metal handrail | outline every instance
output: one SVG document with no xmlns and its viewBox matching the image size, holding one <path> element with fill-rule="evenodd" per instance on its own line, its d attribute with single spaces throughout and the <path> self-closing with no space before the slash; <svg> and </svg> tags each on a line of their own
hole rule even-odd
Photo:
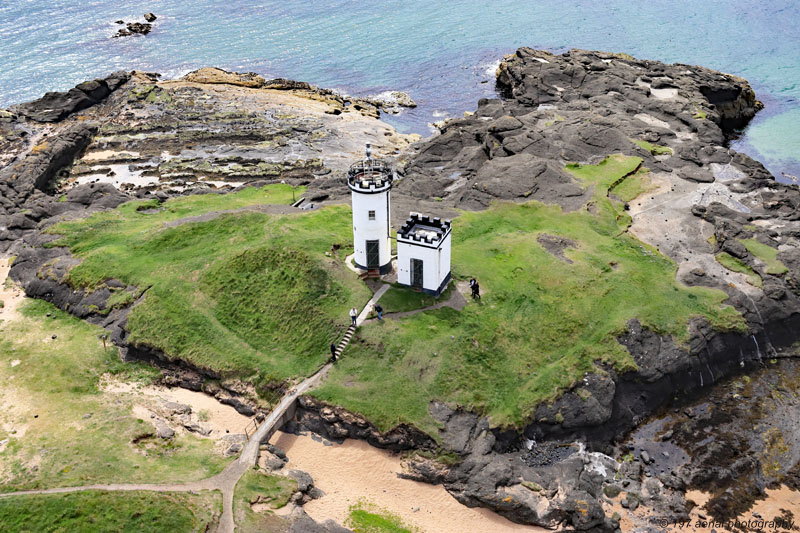
<svg viewBox="0 0 800 533">
<path fill-rule="evenodd" d="M 252 432 L 255 433 L 259 426 L 257 419 L 257 417 L 253 417 L 244 429 L 245 434 L 248 439 L 251 437 L 250 430 L 251 429 L 249 429 L 252 424 L 253 428 Z"/>
<path fill-rule="evenodd" d="M 391 166 L 384 161 L 372 159 L 367 159 L 354 163 L 348 171 L 348 181 L 353 182 L 360 176 L 366 174 L 381 174 L 384 179 L 390 180 L 393 173 Z"/>
</svg>

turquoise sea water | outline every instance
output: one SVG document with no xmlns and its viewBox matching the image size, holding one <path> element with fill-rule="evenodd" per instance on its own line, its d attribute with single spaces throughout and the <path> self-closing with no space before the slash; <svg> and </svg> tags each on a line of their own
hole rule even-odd
<svg viewBox="0 0 800 533">
<path fill-rule="evenodd" d="M 207 65 L 303 80 L 355 94 L 367 94 L 392 89 L 408 91 L 420 107 L 389 119 L 402 130 L 428 134 L 430 122 L 475 108 L 477 98 L 493 95 L 493 71 L 498 59 L 522 45 L 560 51 L 575 47 L 626 52 L 638 57 L 706 66 L 746 77 L 767 106 L 733 146 L 763 161 L 780 180 L 782 172 L 800 177 L 800 4 L 795 0 L 660 0 L 656 2 L 504 0 L 450 0 L 446 2 L 399 0 L 374 1 L 318 0 L 313 2 L 229 0 L 225 2 L 177 0 L 89 0 L 0 0 L 0 107 L 32 99 L 49 90 L 64 90 L 83 80 L 121 69 L 151 70 L 171 77 Z M 111 40 L 117 19 L 138 20 L 149 10 L 159 15 L 151 35 Z"/>
</svg>

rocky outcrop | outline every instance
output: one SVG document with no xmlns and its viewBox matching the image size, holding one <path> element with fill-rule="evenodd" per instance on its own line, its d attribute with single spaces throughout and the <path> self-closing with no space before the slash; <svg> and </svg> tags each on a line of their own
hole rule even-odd
<svg viewBox="0 0 800 533">
<path fill-rule="evenodd" d="M 372 445 L 397 451 L 425 450 L 427 455 L 412 455 L 405 462 L 406 471 L 400 477 L 443 485 L 460 502 L 471 507 L 489 507 L 514 522 L 525 524 L 535 524 L 550 528 L 569 526 L 582 531 L 613 531 L 619 526 L 613 520 L 607 519 L 598 500 L 602 494 L 604 484 L 613 480 L 619 465 L 610 458 L 597 454 L 590 454 L 574 446 L 550 450 L 548 464 L 532 466 L 526 463 L 524 455 L 494 452 L 496 440 L 487 420 L 470 413 L 453 410 L 444 404 L 433 402 L 430 412 L 441 425 L 438 444 L 426 435 L 402 425 L 382 434 L 364 418 L 305 395 L 300 399 L 295 421 L 302 429 L 310 430 L 329 439 L 357 438 L 366 440 Z M 434 458 L 439 451 L 454 452 L 461 458 L 455 463 L 444 464 Z"/>
<path fill-rule="evenodd" d="M 372 95 L 362 98 L 364 101 L 368 102 L 386 112 L 392 114 L 397 114 L 401 112 L 403 108 L 417 108 L 416 102 L 412 99 L 410 95 L 404 92 L 396 91 L 387 91 L 379 94 Z"/>
<path fill-rule="evenodd" d="M 29 103 L 12 106 L 11 110 L 24 117 L 37 122 L 59 122 L 72 114 L 102 102 L 130 78 L 127 72 L 116 72 L 105 78 L 84 82 L 66 92 L 49 92 L 39 99 Z"/>
<path fill-rule="evenodd" d="M 255 88 L 263 88 L 266 82 L 263 77 L 255 73 L 239 73 L 226 71 L 222 69 L 210 67 L 206 67 L 186 74 L 183 79 L 190 82 L 208 84 L 223 84 Z"/>
<path fill-rule="evenodd" d="M 146 13 L 143 17 L 146 22 L 126 22 L 122 20 L 115 21 L 119 24 L 126 26 L 118 30 L 112 37 L 114 38 L 125 37 L 135 35 L 147 35 L 153 30 L 153 23 L 158 17 L 152 13 Z"/>
<path fill-rule="evenodd" d="M 306 428 L 331 440 L 341 440 L 347 438 L 355 438 L 364 440 L 377 447 L 398 451 L 417 449 L 435 449 L 435 441 L 429 436 L 412 426 L 401 424 L 387 432 L 381 432 L 368 420 L 339 407 L 327 404 L 309 396 L 300 396 L 295 418 L 297 422 Z"/>
<path fill-rule="evenodd" d="M 612 152 L 643 156 L 647 167 L 658 169 L 703 165 L 717 159 L 724 164 L 732 159 L 722 146 L 732 129 L 746 123 L 761 106 L 745 80 L 699 67 L 640 60 L 618 54 L 573 50 L 560 56 L 524 47 L 501 63 L 497 76 L 497 86 L 503 99 L 480 99 L 477 110 L 463 118 L 450 120 L 441 127 L 441 134 L 421 143 L 405 168 L 407 179 L 399 187 L 403 192 L 421 197 L 438 196 L 468 208 L 484 208 L 493 199 L 538 200 L 574 209 L 586 202 L 581 190 L 563 169 L 565 162 L 595 163 Z M 632 139 L 678 146 L 680 155 L 667 165 L 634 145 Z M 697 176 L 687 169 L 687 176 Z M 751 172 L 762 177 L 760 170 Z"/>
</svg>

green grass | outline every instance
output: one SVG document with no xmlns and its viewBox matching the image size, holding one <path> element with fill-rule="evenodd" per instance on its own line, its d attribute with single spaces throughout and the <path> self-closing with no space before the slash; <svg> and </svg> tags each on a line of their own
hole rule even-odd
<svg viewBox="0 0 800 533">
<path fill-rule="evenodd" d="M 213 442 L 186 434 L 177 436 L 169 442 L 148 443 L 148 455 L 143 454 L 144 443 L 134 447 L 132 440 L 154 430 L 150 422 L 138 419 L 132 412 L 133 398 L 127 399 L 101 392 L 98 387 L 101 375 L 111 373 L 121 380 L 149 382 L 159 372 L 145 365 L 122 363 L 115 348 L 104 351 L 100 336 L 103 330 L 60 311 L 46 302 L 31 299 L 20 307 L 22 318 L 0 324 L 0 395 L 8 407 L 0 413 L 0 440 L 8 438 L 10 442 L 0 454 L 0 477 L 3 491 L 84 485 L 111 482 L 177 482 L 201 479 L 220 472 L 228 461 L 213 450 Z"/>
<path fill-rule="evenodd" d="M 234 495 L 234 504 L 237 526 L 240 531 L 271 531 L 270 525 L 275 523 L 276 517 L 270 513 L 256 512 L 251 508 L 251 504 L 256 502 L 268 504 L 271 508 L 275 509 L 285 506 L 291 496 L 297 489 L 297 483 L 293 479 L 283 476 L 271 475 L 259 470 L 252 469 L 247 471 L 240 479 L 235 488 Z"/>
<path fill-rule="evenodd" d="M 450 284 L 446 290 L 437 298 L 431 295 L 422 292 L 418 292 L 406 287 L 398 285 L 392 286 L 381 298 L 379 303 L 385 313 L 396 312 L 406 312 L 431 306 L 437 303 L 448 299 L 453 289 L 453 284 Z"/>
<path fill-rule="evenodd" d="M 648 169 L 643 169 L 627 177 L 620 183 L 610 191 L 623 202 L 629 202 L 651 189 L 651 182 Z"/>
<path fill-rule="evenodd" d="M 739 242 L 741 242 L 751 254 L 759 259 L 767 265 L 766 272 L 769 274 L 779 275 L 788 272 L 788 269 L 777 257 L 779 250 L 760 242 L 755 239 L 740 239 Z"/>
<path fill-rule="evenodd" d="M 215 523 L 221 513 L 221 498 L 219 493 L 190 494 L 186 493 L 121 492 L 88 491 L 70 494 L 18 496 L 0 499 L 0 529 L 5 533 L 35 533 L 55 532 L 86 533 L 125 532 L 136 533 L 191 532 L 204 531 Z"/>
<path fill-rule="evenodd" d="M 349 508 L 349 514 L 348 518 L 345 522 L 345 526 L 351 529 L 356 533 L 415 533 L 419 530 L 404 523 L 402 518 L 369 502 L 361 500 Z"/>
<path fill-rule="evenodd" d="M 723 291 L 681 286 L 675 280 L 677 264 L 625 232 L 630 220 L 619 202 L 608 199 L 608 186 L 638 168 L 640 159 L 615 156 L 598 165 L 569 165 L 568 170 L 587 186 L 594 186 L 593 198 L 584 210 L 565 213 L 559 207 L 532 202 L 524 204 L 497 204 L 484 212 L 465 212 L 456 221 L 453 236 L 453 274 L 458 278 L 477 277 L 486 294 L 480 303 L 470 302 L 462 312 L 445 308 L 379 324 L 367 324 L 359 330 L 362 342 L 353 343 L 325 383 L 311 394 L 363 414 L 384 430 L 401 423 L 412 423 L 435 436 L 436 425 L 426 409 L 433 398 L 488 414 L 493 424 L 504 426 L 525 424 L 537 403 L 553 399 L 582 379 L 585 372 L 602 372 L 594 363 L 600 360 L 622 371 L 636 368 L 630 354 L 615 340 L 633 317 L 657 333 L 675 336 L 680 343 L 688 341 L 688 321 L 694 316 L 705 316 L 720 330 L 744 329 L 744 319 L 732 308 L 721 304 L 727 297 Z M 548 253 L 536 240 L 542 232 L 576 241 L 578 247 L 564 252 L 574 262 L 570 265 Z"/>
<path fill-rule="evenodd" d="M 81 220 L 60 223 L 49 231 L 64 235 L 56 244 L 66 246 L 83 261 L 69 272 L 68 281 L 76 287 L 100 288 L 111 277 L 145 291 L 144 300 L 133 308 L 127 321 L 131 341 L 158 349 L 171 356 L 228 376 L 246 378 L 261 388 L 311 373 L 327 359 L 327 345 L 347 328 L 349 307 L 359 307 L 369 299 L 370 292 L 344 265 L 342 260 L 324 255 L 334 243 L 342 244 L 341 257 L 347 256 L 347 245 L 352 241 L 351 214 L 347 207 L 335 206 L 308 213 L 273 215 L 250 211 L 222 214 L 213 219 L 166 226 L 169 222 L 206 213 L 273 203 L 284 204 L 291 202 L 292 188 L 285 184 L 256 189 L 252 188 L 228 195 L 202 195 L 173 199 L 163 204 L 158 212 L 143 212 L 160 206 L 151 201 L 135 201 Z"/>
<path fill-rule="evenodd" d="M 739 259 L 725 252 L 721 252 L 715 255 L 715 259 L 723 266 L 729 270 L 747 275 L 747 280 L 751 285 L 762 288 L 763 282 L 760 276 L 748 265 L 743 262 Z"/>
<path fill-rule="evenodd" d="M 631 139 L 633 143 L 647 151 L 651 154 L 655 156 L 660 155 L 671 155 L 674 153 L 672 148 L 664 146 L 653 144 L 649 142 L 642 140 L 635 139 Z"/>
</svg>

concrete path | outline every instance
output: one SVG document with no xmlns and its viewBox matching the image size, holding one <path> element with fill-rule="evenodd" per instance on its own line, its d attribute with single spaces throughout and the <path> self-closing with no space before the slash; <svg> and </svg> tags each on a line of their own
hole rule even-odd
<svg viewBox="0 0 800 533">
<path fill-rule="evenodd" d="M 180 484 L 104 484 L 1 493 L 0 498 L 17 496 L 68 493 L 92 490 L 125 491 L 186 492 L 208 490 L 220 490 L 223 497 L 223 511 L 216 533 L 234 533 L 236 528 L 234 517 L 233 501 L 235 485 L 248 469 L 256 467 L 261 443 L 267 443 L 272 435 L 289 420 L 293 418 L 298 398 L 319 384 L 334 365 L 329 361 L 315 373 L 290 389 L 246 443 L 239 457 L 228 465 L 220 474 L 199 481 Z M 391 285 L 383 285 L 370 299 L 357 318 L 357 326 L 362 324 L 374 305 Z"/>
<path fill-rule="evenodd" d="M 358 317 L 356 322 L 358 326 L 362 325 L 366 320 L 367 322 L 367 317 L 372 310 L 375 304 L 389 289 L 391 286 L 387 284 L 383 284 L 374 294 L 367 304 L 361 312 Z"/>
</svg>

